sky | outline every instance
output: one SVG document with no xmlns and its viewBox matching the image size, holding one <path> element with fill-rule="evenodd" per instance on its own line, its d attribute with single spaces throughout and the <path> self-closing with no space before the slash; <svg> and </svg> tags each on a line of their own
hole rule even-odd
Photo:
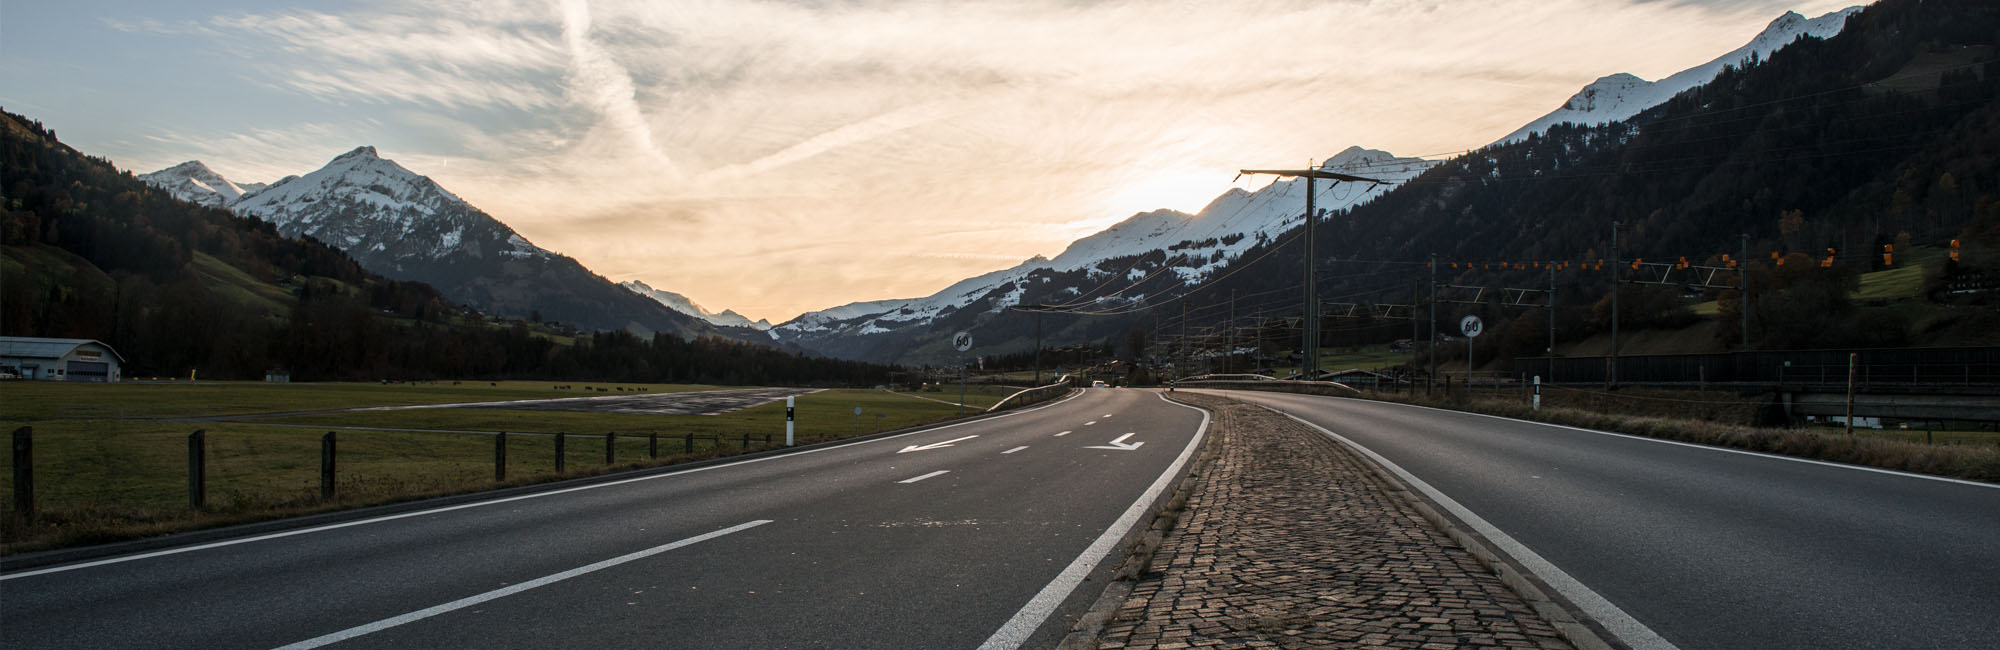
<svg viewBox="0 0 2000 650">
<path fill-rule="evenodd" d="M 702 306 L 780 322 L 802 312 L 856 301 L 924 297 L 958 280 L 1062 249 L 1137 212 L 1167 207 L 1192 213 L 1232 186 L 1253 189 L 1269 177 L 1234 178 L 1240 168 L 1298 167 L 1356 145 L 1406 156 L 1438 157 L 1482 146 L 1557 107 L 1589 81 L 1621 71 L 1656 80 L 1741 46 L 1788 9 L 1816 18 L 1856 0 L 1247 0 L 1243 1 L 539 0 L 309 2 L 0 0 L 0 107 L 41 121 L 72 146 L 139 174 L 196 158 L 235 182 L 266 182 L 309 171 L 364 143 L 452 191 L 541 246 L 573 257 L 613 281 L 637 280 L 686 295 Z"/>
</svg>

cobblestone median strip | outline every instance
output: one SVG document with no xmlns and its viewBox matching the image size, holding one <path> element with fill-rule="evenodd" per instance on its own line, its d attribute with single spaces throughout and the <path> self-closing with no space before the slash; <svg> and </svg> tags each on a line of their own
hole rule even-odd
<svg viewBox="0 0 2000 650">
<path fill-rule="evenodd" d="M 1278 414 L 1223 398 L 1182 394 L 1175 397 L 1214 411 L 1218 453 L 1192 481 L 1184 509 L 1095 641 L 1095 647 L 1109 649 L 1248 648 L 1385 648 L 1430 650 L 1469 648 L 1572 649 L 1555 627 L 1464 548 L 1429 523 L 1406 500 L 1378 483 L 1372 469 L 1337 443 Z"/>
</svg>

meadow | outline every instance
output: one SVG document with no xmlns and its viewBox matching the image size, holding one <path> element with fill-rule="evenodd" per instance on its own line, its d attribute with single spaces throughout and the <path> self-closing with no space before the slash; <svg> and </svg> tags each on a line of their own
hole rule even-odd
<svg viewBox="0 0 2000 650">
<path fill-rule="evenodd" d="M 784 403 L 777 402 L 717 415 L 648 415 L 471 408 L 353 411 L 340 409 L 584 396 L 583 383 L 481 382 L 407 384 L 212 382 L 180 382 L 97 385 L 35 382 L 0 383 L 0 428 L 32 428 L 35 517 L 10 512 L 0 523 L 0 552 L 8 553 L 106 541 L 700 460 L 761 450 L 784 444 Z M 959 415 L 954 393 L 899 394 L 875 390 L 833 389 L 797 397 L 796 435 L 799 445 L 945 421 Z M 196 429 L 205 432 L 206 502 L 198 511 L 188 503 L 188 438 Z M 589 395 L 717 390 L 712 386 L 593 383 Z M 320 498 L 321 439 L 335 433 L 336 482 L 333 499 Z M 1013 391 L 991 387 L 968 395 L 967 414 L 976 414 Z M 496 433 L 505 432 L 505 479 L 495 479 Z M 0 482 L 0 503 L 13 504 L 12 482 Z M 556 437 L 563 439 L 563 472 L 556 472 Z M 10 453 L 4 471 L 11 477 L 15 460 Z M 614 448 L 607 463 L 607 438 Z"/>
</svg>

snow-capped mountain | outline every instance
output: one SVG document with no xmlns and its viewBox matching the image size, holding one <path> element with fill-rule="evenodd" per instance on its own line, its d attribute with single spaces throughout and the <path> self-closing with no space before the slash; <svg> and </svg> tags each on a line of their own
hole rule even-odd
<svg viewBox="0 0 2000 650">
<path fill-rule="evenodd" d="M 397 280 L 427 282 L 448 298 L 492 315 L 567 323 L 587 330 L 636 329 L 687 335 L 711 330 L 705 324 L 621 288 L 581 266 L 577 261 L 536 246 L 513 230 L 432 181 L 380 156 L 375 148 L 365 145 L 333 158 L 325 167 L 302 176 L 291 176 L 253 192 L 240 193 L 241 184 L 232 186 L 197 161 L 140 177 L 179 195 L 179 188 L 193 188 L 195 183 L 215 191 L 211 194 L 221 206 L 274 224 L 286 236 L 310 236 L 341 249 L 367 269 Z M 217 187 L 238 187 L 237 199 L 220 200 L 229 194 Z"/>
<path fill-rule="evenodd" d="M 926 359 L 885 349 L 950 334 L 957 329 L 973 327 L 1024 302 L 1031 291 L 1039 301 L 1058 301 L 1114 308 L 1146 298 L 1127 289 L 1142 281 L 1162 280 L 1171 286 L 1202 282 L 1256 244 L 1276 239 L 1303 223 L 1305 182 L 1283 179 L 1254 192 L 1231 188 L 1194 215 L 1166 209 L 1136 214 L 1100 232 L 1074 242 L 1053 259 L 1038 256 L 1009 268 L 966 279 L 924 298 L 856 303 L 802 315 L 771 329 L 770 336 L 838 356 Z M 1351 147 L 1323 163 L 1322 169 L 1382 180 L 1378 185 L 1317 182 L 1316 206 L 1330 213 L 1363 203 L 1420 174 L 1434 163 L 1422 159 L 1397 157 L 1382 151 Z"/>
<path fill-rule="evenodd" d="M 1802 36 L 1829 38 L 1839 33 L 1850 16 L 1861 11 L 1862 7 L 1854 6 L 1811 19 L 1795 12 L 1788 12 L 1776 19 L 1746 45 L 1705 63 L 1656 81 L 1648 81 L 1627 73 L 1619 73 L 1599 78 L 1568 99 L 1563 106 L 1492 143 L 1496 145 L 1522 140 L 1532 133 L 1540 133 L 1557 124 L 1596 125 L 1628 119 L 1647 109 L 1664 103 L 1680 93 L 1712 81 L 1725 67 L 1740 65 L 1753 57 L 1764 58 Z"/>
<path fill-rule="evenodd" d="M 238 184 L 230 181 L 198 161 L 188 161 L 159 171 L 137 176 L 141 181 L 166 190 L 177 199 L 212 207 L 224 207 L 246 195 L 262 189 L 267 185 L 260 183 Z"/>
<path fill-rule="evenodd" d="M 752 321 L 728 308 L 719 313 L 709 311 L 682 295 L 674 292 L 654 288 L 640 281 L 629 281 L 619 284 L 626 289 L 654 300 L 667 307 L 681 313 L 698 318 L 722 327 L 740 327 L 763 331 L 771 329 L 773 325 L 767 320 Z"/>
<path fill-rule="evenodd" d="M 395 278 L 415 266 L 427 265 L 448 257 L 493 258 L 545 258 L 555 255 L 532 244 L 499 221 L 483 213 L 429 179 L 381 157 L 372 146 L 363 146 L 336 157 L 323 168 L 303 176 L 289 177 L 229 205 L 237 213 L 270 221 L 287 235 L 307 235 L 341 248 L 367 267 Z"/>
</svg>

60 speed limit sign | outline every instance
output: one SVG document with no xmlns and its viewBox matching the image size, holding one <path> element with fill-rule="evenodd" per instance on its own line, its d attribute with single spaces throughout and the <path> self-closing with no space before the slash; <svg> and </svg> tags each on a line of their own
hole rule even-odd
<svg viewBox="0 0 2000 650">
<path fill-rule="evenodd" d="M 1464 317 L 1460 323 L 1462 333 L 1469 338 L 1473 338 L 1479 336 L 1483 330 L 1483 323 L 1478 316 L 1469 315 Z"/>
</svg>

